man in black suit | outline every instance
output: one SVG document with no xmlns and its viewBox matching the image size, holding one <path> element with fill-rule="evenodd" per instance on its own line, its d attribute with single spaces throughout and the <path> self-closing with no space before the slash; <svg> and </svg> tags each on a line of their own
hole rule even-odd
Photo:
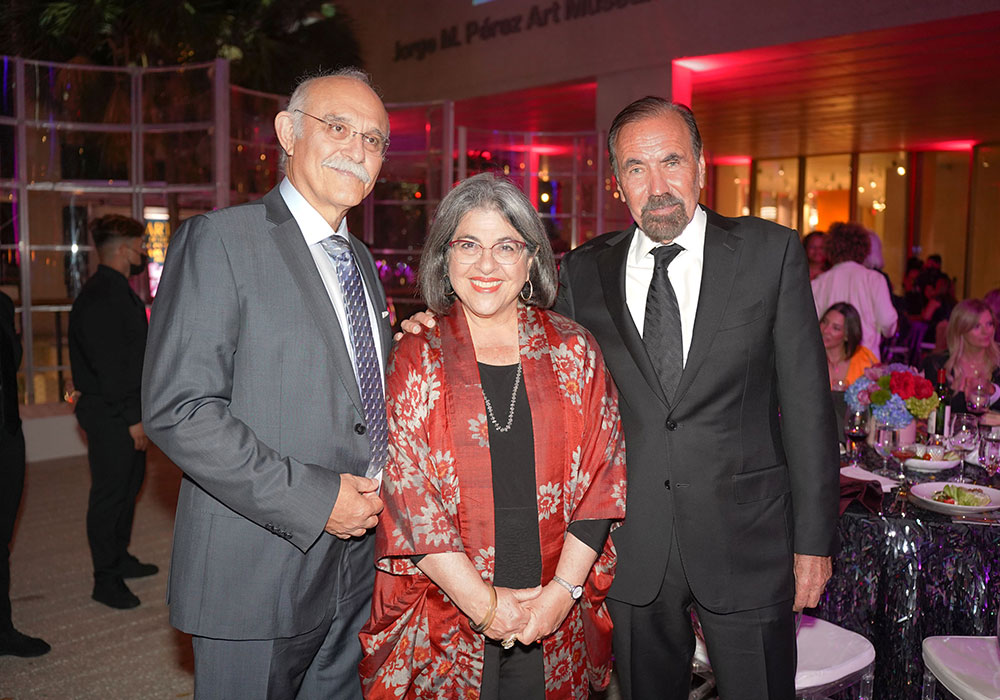
<svg viewBox="0 0 1000 700">
<path fill-rule="evenodd" d="M 627 518 L 613 534 L 619 565 L 608 603 L 615 625 L 616 662 L 625 698 L 687 698 L 694 641 L 688 610 L 692 603 L 698 612 L 721 696 L 728 700 L 794 697 L 795 662 L 794 612 L 816 604 L 831 571 L 838 501 L 837 441 L 823 350 L 810 291 L 807 262 L 796 232 L 753 217 L 727 219 L 697 204 L 706 172 L 701 140 L 693 114 L 685 107 L 648 96 L 626 107 L 614 121 L 607 139 L 619 192 L 637 223 L 627 230 L 603 235 L 568 253 L 562 261 L 560 298 L 555 309 L 577 320 L 595 335 L 620 393 L 628 466 Z"/>
<path fill-rule="evenodd" d="M 107 215 L 94 221 L 90 230 L 101 263 L 75 301 L 69 317 L 69 349 L 74 386 L 80 393 L 76 409 L 77 420 L 87 436 L 91 483 L 87 516 L 87 532 L 94 568 L 93 599 L 114 608 L 127 609 L 141 604 L 123 580 L 152 575 L 158 572 L 156 565 L 139 562 L 127 549 L 131 536 L 136 500 L 144 478 L 147 441 L 141 419 L 140 390 L 147 329 L 146 307 L 129 285 L 127 277 L 141 273 L 146 262 L 143 224 L 133 219 L 118 215 Z"/>
<path fill-rule="evenodd" d="M 5 551 L 0 559 L 0 655 L 31 657 L 43 655 L 51 649 L 43 640 L 25 635 L 14 628 L 9 594 L 10 580 L 9 550 L 22 494 L 25 474 L 25 443 L 20 419 L 16 373 L 21 360 L 22 350 L 15 328 L 15 305 L 9 296 L 0 291 L 0 541 L 4 542 Z"/>
</svg>

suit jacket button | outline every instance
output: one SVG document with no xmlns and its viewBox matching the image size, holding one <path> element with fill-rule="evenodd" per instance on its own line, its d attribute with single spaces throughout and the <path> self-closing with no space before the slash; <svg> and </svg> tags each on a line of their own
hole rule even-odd
<svg viewBox="0 0 1000 700">
<path fill-rule="evenodd" d="M 671 489 L 670 480 L 666 480 L 665 479 L 664 484 L 666 490 L 670 490 Z"/>
<path fill-rule="evenodd" d="M 362 424 L 359 423 L 354 426 L 354 431 L 359 435 L 363 435 L 366 431 L 366 427 Z"/>
<path fill-rule="evenodd" d="M 668 419 L 665 424 L 666 429 L 670 431 L 674 431 L 677 427 L 677 423 L 673 420 L 672 419 Z"/>
</svg>

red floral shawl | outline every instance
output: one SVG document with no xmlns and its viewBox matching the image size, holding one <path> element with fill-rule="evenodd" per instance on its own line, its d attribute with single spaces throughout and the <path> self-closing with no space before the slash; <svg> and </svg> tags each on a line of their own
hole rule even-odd
<svg viewBox="0 0 1000 700">
<path fill-rule="evenodd" d="M 385 505 L 376 534 L 376 580 L 371 617 L 360 635 L 365 656 L 359 668 L 366 698 L 434 697 L 479 698 L 485 638 L 471 630 L 468 618 L 410 560 L 411 555 L 464 551 L 487 582 L 494 573 L 494 513 L 488 428 L 474 348 L 460 302 L 450 314 L 420 336 L 407 335 L 394 350 L 387 380 L 390 446 L 382 490 Z M 616 393 L 594 338 L 578 324 L 554 313 L 521 306 L 518 319 L 521 363 L 532 416 L 543 583 L 553 576 L 569 522 L 586 519 L 623 519 L 625 514 L 625 458 Z M 602 689 L 610 677 L 612 625 L 603 599 L 613 579 L 615 556 L 610 537 L 585 583 L 585 593 L 558 630 L 543 641 L 546 698 L 588 698 L 589 682 Z"/>
</svg>

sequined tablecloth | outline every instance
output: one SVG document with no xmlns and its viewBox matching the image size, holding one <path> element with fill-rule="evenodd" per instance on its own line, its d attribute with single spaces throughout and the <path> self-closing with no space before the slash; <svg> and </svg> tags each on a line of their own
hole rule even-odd
<svg viewBox="0 0 1000 700">
<path fill-rule="evenodd" d="M 904 515 L 889 512 L 895 496 L 886 493 L 882 516 L 872 514 L 854 503 L 840 519 L 841 551 L 834 561 L 834 573 L 815 615 L 867 636 L 877 650 L 874 698 L 889 700 L 919 700 L 923 667 L 921 648 L 923 638 L 935 635 L 996 635 L 997 608 L 1000 603 L 1000 526 L 986 526 L 952 522 L 950 517 L 926 511 L 910 503 Z M 966 465 L 966 476 L 986 485 L 996 485 L 984 471 L 973 465 Z"/>
</svg>

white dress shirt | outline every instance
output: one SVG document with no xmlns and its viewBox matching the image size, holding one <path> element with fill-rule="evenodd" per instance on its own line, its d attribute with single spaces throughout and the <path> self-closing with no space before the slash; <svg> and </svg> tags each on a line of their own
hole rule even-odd
<svg viewBox="0 0 1000 700">
<path fill-rule="evenodd" d="M 296 189 L 286 177 L 279 185 L 279 191 L 293 216 L 311 253 L 338 319 L 345 341 L 346 348 L 360 386 L 356 361 L 343 293 L 335 267 L 320 242 L 335 234 L 348 241 L 347 219 L 346 214 L 336 232 L 319 213 Z M 374 344 L 379 359 L 384 389 L 385 359 L 382 355 L 382 345 L 379 339 L 379 320 L 376 316 L 377 312 L 373 304 L 371 291 L 365 286 L 366 299 Z"/>
<path fill-rule="evenodd" d="M 668 269 L 668 277 L 676 295 L 679 307 L 682 337 L 683 362 L 686 363 L 691 342 L 699 298 L 703 267 L 707 217 L 703 209 L 698 206 L 690 222 L 673 242 L 684 248 L 671 263 Z M 643 333 L 646 302 L 656 260 L 650 253 L 653 249 L 662 245 L 649 239 L 643 231 L 637 227 L 627 254 L 625 288 L 627 305 L 640 337 Z"/>
</svg>

